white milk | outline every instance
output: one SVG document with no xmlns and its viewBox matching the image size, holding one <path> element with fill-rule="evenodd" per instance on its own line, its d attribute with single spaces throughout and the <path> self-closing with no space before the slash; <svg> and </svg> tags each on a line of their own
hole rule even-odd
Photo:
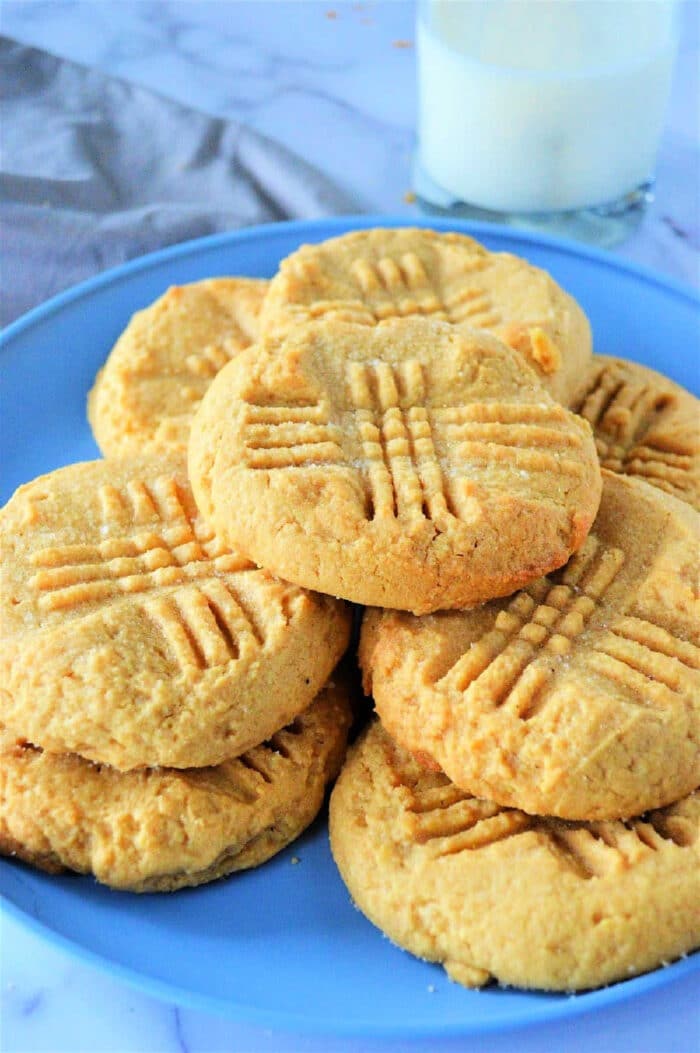
<svg viewBox="0 0 700 1053">
<path fill-rule="evenodd" d="M 669 87 L 675 43 L 676 15 L 674 0 L 425 0 L 420 9 L 417 31 L 419 94 L 419 157 L 424 170 L 435 183 L 461 201 L 490 210 L 527 212 L 575 209 L 614 201 L 643 184 L 652 174 Z"/>
</svg>

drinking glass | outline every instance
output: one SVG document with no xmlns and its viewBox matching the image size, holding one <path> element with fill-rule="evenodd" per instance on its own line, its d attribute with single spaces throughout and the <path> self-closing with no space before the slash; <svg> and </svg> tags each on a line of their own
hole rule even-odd
<svg viewBox="0 0 700 1053">
<path fill-rule="evenodd" d="M 417 18 L 418 144 L 413 183 L 420 206 L 430 212 L 497 221 L 564 234 L 608 246 L 622 240 L 639 223 L 651 194 L 655 158 L 663 125 L 678 34 L 677 0 L 419 0 Z"/>
</svg>

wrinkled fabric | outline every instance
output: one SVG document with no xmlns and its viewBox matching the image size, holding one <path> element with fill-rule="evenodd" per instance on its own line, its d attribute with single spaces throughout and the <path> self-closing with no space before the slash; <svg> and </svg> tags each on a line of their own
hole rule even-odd
<svg viewBox="0 0 700 1053">
<path fill-rule="evenodd" d="M 365 211 L 361 204 L 292 152 L 240 123 L 212 117 L 100 72 L 0 37 L 0 94 L 3 118 L 0 128 L 0 324 L 5 325 L 31 307 L 96 272 L 167 245 L 256 223 Z"/>
</svg>

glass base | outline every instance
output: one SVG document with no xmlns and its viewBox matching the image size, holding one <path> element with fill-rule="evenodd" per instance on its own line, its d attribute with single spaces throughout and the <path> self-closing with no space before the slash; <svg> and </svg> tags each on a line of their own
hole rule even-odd
<svg viewBox="0 0 700 1053">
<path fill-rule="evenodd" d="M 482 208 L 459 200 L 435 184 L 416 161 L 414 165 L 413 184 L 418 206 L 425 214 L 503 224 L 517 228 L 563 236 L 605 248 L 610 248 L 626 240 L 640 225 L 648 204 L 653 200 L 653 180 L 648 181 L 614 201 L 592 207 L 552 212 L 503 212 Z"/>
</svg>

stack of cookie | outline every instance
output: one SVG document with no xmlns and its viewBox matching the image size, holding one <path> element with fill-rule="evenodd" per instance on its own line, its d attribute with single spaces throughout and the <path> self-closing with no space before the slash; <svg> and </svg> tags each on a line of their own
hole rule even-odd
<svg viewBox="0 0 700 1053">
<path fill-rule="evenodd" d="M 115 350 L 102 386 L 107 395 L 95 415 L 116 456 L 63 468 L 20 488 L 0 515 L 2 543 L 2 673 L 0 733 L 0 850 L 51 871 L 90 872 L 111 887 L 141 891 L 171 890 L 201 883 L 262 863 L 299 835 L 314 819 L 343 760 L 351 716 L 348 682 L 333 672 L 348 644 L 351 616 L 348 605 L 277 580 L 222 543 L 197 512 L 187 477 L 179 414 L 189 398 L 176 379 L 183 367 L 177 356 L 199 346 L 204 362 L 222 339 L 233 350 L 250 342 L 241 321 L 262 283 L 221 281 L 172 292 L 154 308 L 135 318 Z M 157 404 L 169 411 L 172 423 L 159 430 Z M 115 379 L 125 359 L 125 376 Z"/>
<path fill-rule="evenodd" d="M 700 654 L 696 564 L 700 467 L 698 400 L 649 369 L 592 356 L 589 326 L 579 306 L 546 274 L 514 256 L 492 253 L 462 235 L 402 229 L 362 231 L 297 250 L 268 284 L 241 286 L 250 305 L 245 326 L 231 308 L 230 288 L 213 281 L 173 291 L 131 322 L 90 394 L 89 416 L 101 448 L 112 459 L 144 450 L 161 471 L 158 484 L 120 459 L 64 472 L 93 473 L 83 487 L 92 496 L 67 525 L 44 479 L 13 499 L 8 532 L 24 538 L 8 667 L 13 679 L 1 719 L 35 746 L 121 767 L 205 765 L 207 785 L 219 785 L 216 765 L 248 748 L 232 727 L 289 687 L 289 708 L 254 726 L 257 743 L 306 707 L 334 666 L 346 636 L 342 600 L 366 606 L 358 656 L 379 716 L 356 742 L 331 797 L 331 843 L 338 866 L 358 906 L 399 945 L 445 966 L 453 979 L 475 986 L 491 978 L 528 987 L 578 989 L 619 979 L 686 952 L 700 941 Z M 263 620 L 251 586 L 258 574 L 278 600 L 280 631 L 292 628 L 293 595 L 319 622 L 284 658 L 259 657 Z M 114 530 L 110 516 L 132 518 L 144 538 L 169 507 L 162 459 L 173 458 L 179 504 L 191 486 L 190 533 L 157 545 Z M 246 667 L 265 684 L 234 719 L 226 703 L 228 670 Z M 246 575 L 234 588 L 234 605 L 222 597 L 221 578 Z M 57 617 L 41 637 L 38 604 Z M 104 709 L 85 687 L 100 677 Z M 144 604 L 140 579 L 159 588 Z M 121 473 L 120 482 L 103 482 L 103 471 Z M 301 679 L 313 685 L 299 701 Z"/>
</svg>

